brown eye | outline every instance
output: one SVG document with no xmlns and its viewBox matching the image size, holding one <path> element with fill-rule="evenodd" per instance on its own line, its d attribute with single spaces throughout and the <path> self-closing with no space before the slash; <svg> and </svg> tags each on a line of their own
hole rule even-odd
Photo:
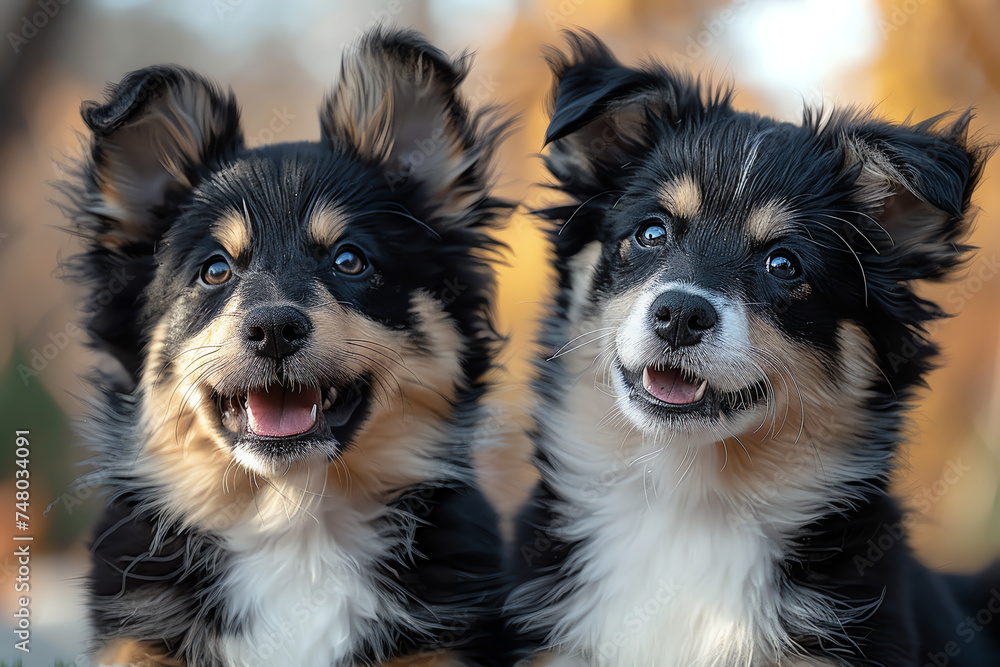
<svg viewBox="0 0 1000 667">
<path fill-rule="evenodd" d="M 334 265 L 336 270 L 347 275 L 358 275 L 364 272 L 368 265 L 366 259 L 358 248 L 351 246 L 345 246 L 339 249 L 334 260 Z"/>
<path fill-rule="evenodd" d="M 225 283 L 231 278 L 232 272 L 229 262 L 225 257 L 219 256 L 214 256 L 207 261 L 202 267 L 201 277 L 204 282 L 210 285 L 219 285 Z"/>
</svg>

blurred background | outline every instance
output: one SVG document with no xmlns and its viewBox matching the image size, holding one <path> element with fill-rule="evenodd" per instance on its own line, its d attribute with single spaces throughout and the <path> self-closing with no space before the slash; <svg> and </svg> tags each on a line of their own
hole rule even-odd
<svg viewBox="0 0 1000 667">
<path fill-rule="evenodd" d="M 561 42 L 559 30 L 580 25 L 601 35 L 626 63 L 652 55 L 679 68 L 736 83 L 738 107 L 796 121 L 804 104 L 876 106 L 881 115 L 896 121 L 974 106 L 979 110 L 973 129 L 995 143 L 1000 123 L 1000 5 L 993 0 L 718 0 L 369 0 L 349 2 L 230 0 L 5 0 L 0 6 L 5 44 L 0 48 L 0 507 L 14 513 L 14 430 L 31 430 L 32 654 L 14 651 L 10 623 L 17 572 L 14 517 L 0 521 L 0 619 L 0 660 L 23 658 L 25 665 L 79 664 L 85 628 L 79 604 L 79 578 L 85 569 L 87 529 L 100 505 L 92 490 L 69 488 L 86 453 L 74 445 L 72 431 L 86 388 L 76 379 L 89 362 L 74 327 L 80 295 L 54 275 L 58 259 L 74 253 L 74 244 L 53 204 L 56 162 L 79 154 L 80 103 L 102 97 L 105 83 L 146 65 L 170 61 L 191 67 L 233 88 L 242 105 L 244 127 L 249 145 L 318 138 L 317 107 L 338 71 L 342 47 L 366 28 L 380 21 L 415 27 L 450 54 L 471 47 L 478 56 L 465 93 L 477 103 L 503 102 L 520 115 L 518 130 L 501 150 L 501 193 L 533 208 L 549 195 L 533 184 L 545 179 L 536 156 L 541 147 L 550 77 L 539 52 L 542 45 Z M 914 433 L 895 487 L 911 508 L 912 542 L 923 559 L 940 568 L 972 570 L 1000 554 L 1000 354 L 1000 192 L 997 188 L 1000 160 L 991 162 L 978 193 L 977 257 L 954 281 L 927 290 L 956 316 L 935 328 L 946 355 L 915 415 Z M 508 448 L 483 452 L 492 494 L 504 511 L 512 511 L 531 480 L 527 444 L 518 437 L 533 324 L 547 288 L 546 253 L 531 217 L 518 213 L 502 236 L 512 249 L 501 272 L 500 315 L 512 342 L 492 426 L 511 434 Z"/>
</svg>

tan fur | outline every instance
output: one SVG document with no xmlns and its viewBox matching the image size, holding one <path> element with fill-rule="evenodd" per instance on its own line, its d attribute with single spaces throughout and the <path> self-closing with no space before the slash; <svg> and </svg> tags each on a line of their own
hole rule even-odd
<svg viewBox="0 0 1000 667">
<path fill-rule="evenodd" d="M 153 332 L 141 389 L 142 422 L 147 433 L 144 451 L 136 467 L 161 483 L 165 490 L 165 505 L 174 508 L 183 507 L 191 524 L 222 529 L 244 512 L 253 497 L 253 489 L 248 476 L 229 471 L 231 459 L 228 445 L 218 421 L 218 409 L 203 389 L 199 389 L 199 365 L 209 363 L 214 366 L 223 362 L 226 357 L 215 346 L 229 334 L 238 304 L 233 300 L 215 321 L 183 351 L 172 360 L 164 358 L 162 347 L 167 325 L 162 323 Z M 168 381 L 162 379 L 167 374 L 166 367 L 172 362 L 177 372 Z"/>
<path fill-rule="evenodd" d="M 773 391 L 766 417 L 754 421 L 751 427 L 719 440 L 716 447 L 722 477 L 742 486 L 770 483 L 777 475 L 794 474 L 791 468 L 814 469 L 825 456 L 829 461 L 842 460 L 843 452 L 836 451 L 838 442 L 857 431 L 861 425 L 856 417 L 864 412 L 856 408 L 868 397 L 867 388 L 879 375 L 873 347 L 859 327 L 849 323 L 843 324 L 838 334 L 837 381 L 829 381 L 829 362 L 808 346 L 785 337 L 768 319 L 748 312 L 749 345 L 761 352 L 749 352 L 748 356 L 766 376 Z M 630 314 L 639 298 L 655 286 L 657 279 L 654 275 L 644 284 L 636 286 L 609 302 L 598 318 L 582 321 L 577 312 L 571 321 L 579 323 L 568 332 L 570 337 L 605 326 L 617 326 Z M 606 382 L 607 356 L 598 354 L 614 342 L 609 336 L 565 357 L 566 370 L 573 376 L 597 372 L 596 383 Z M 593 406 L 577 405 L 581 414 L 605 415 L 609 409 L 605 395 L 599 392 L 585 392 L 573 401 L 593 402 Z M 812 289 L 804 283 L 792 297 L 805 298 Z M 621 448 L 625 443 L 610 440 L 608 445 Z"/>
<path fill-rule="evenodd" d="M 482 184 L 493 180 L 489 150 L 501 139 L 504 124 L 498 109 L 488 108 L 469 113 L 451 86 L 422 54 L 409 62 L 402 62 L 362 43 L 360 47 L 345 52 L 340 80 L 328 100 L 322 118 L 324 130 L 336 143 L 348 145 L 370 159 L 382 162 L 386 167 L 391 188 L 415 178 L 428 188 L 427 197 L 438 204 L 437 214 L 444 225 L 465 224 L 467 211 L 482 197 Z M 471 65 L 471 58 L 463 55 L 451 62 L 459 82 L 466 77 Z M 459 179 L 470 171 L 478 173 L 477 185 L 457 185 Z M 482 140 L 471 141 L 470 124 Z"/>
<path fill-rule="evenodd" d="M 660 280 L 659 276 L 653 274 L 643 283 L 631 287 L 627 290 L 620 293 L 612 300 L 608 302 L 603 315 L 604 326 L 616 326 L 622 323 L 631 313 L 637 301 L 646 293 L 655 288 Z"/>
<path fill-rule="evenodd" d="M 922 245 L 921 250 L 948 259 L 955 250 L 950 245 L 935 243 L 927 244 L 928 240 L 936 238 L 949 215 L 937 209 L 917 196 L 914 186 L 889 160 L 884 154 L 866 143 L 855 138 L 847 137 L 845 141 L 847 148 L 846 168 L 850 168 L 862 161 L 862 169 L 857 181 L 859 188 L 856 198 L 859 204 L 869 209 L 887 236 L 879 235 L 873 242 L 897 244 L 911 243 Z"/>
<path fill-rule="evenodd" d="M 614 343 L 613 330 L 623 323 L 643 293 L 650 288 L 649 283 L 655 282 L 655 277 L 645 284 L 635 286 L 609 302 L 602 313 L 590 313 L 588 318 L 584 316 L 584 310 L 587 305 L 593 277 L 601 251 L 600 243 L 595 242 L 585 248 L 573 258 L 573 288 L 568 317 L 570 324 L 566 329 L 566 340 L 561 342 L 563 348 L 550 351 L 560 355 L 570 376 L 575 377 L 590 371 L 599 373 L 597 382 L 609 382 L 606 372 L 610 369 L 606 363 L 598 367 L 595 355 Z M 607 362 L 607 354 L 600 359 Z M 601 414 L 607 411 L 602 409 Z"/>
<path fill-rule="evenodd" d="M 766 352 L 758 358 L 773 389 L 772 402 L 768 415 L 750 430 L 739 433 L 716 445 L 725 467 L 721 476 L 742 487 L 776 483 L 776 479 L 795 479 L 803 469 L 813 471 L 821 467 L 823 461 L 831 462 L 844 459 L 839 444 L 860 430 L 861 405 L 868 397 L 868 387 L 879 376 L 874 349 L 861 329 L 852 323 L 843 324 L 838 332 L 837 379 L 831 382 L 829 363 L 808 346 L 786 338 L 769 322 L 751 314 L 748 319 L 751 345 Z"/>
<path fill-rule="evenodd" d="M 748 217 L 745 227 L 747 234 L 753 243 L 763 244 L 775 239 L 789 231 L 793 220 L 791 212 L 782 204 L 775 200 L 754 209 Z"/>
<path fill-rule="evenodd" d="M 567 315 L 570 322 L 579 321 L 590 296 L 591 284 L 601 255 L 602 247 L 600 242 L 594 241 L 572 257 L 570 274 L 574 277 L 571 289 L 572 298 Z"/>
<path fill-rule="evenodd" d="M 692 219 L 698 216 L 702 203 L 701 191 L 699 185 L 691 175 L 686 174 L 676 179 L 663 183 L 657 192 L 659 202 L 670 215 L 677 218 Z"/>
<path fill-rule="evenodd" d="M 803 282 L 791 291 L 790 296 L 793 299 L 800 300 L 808 298 L 813 292 L 812 286 L 808 283 Z"/>
<path fill-rule="evenodd" d="M 619 327 L 627 318 L 644 292 L 657 280 L 654 276 L 647 283 L 635 286 L 608 302 L 603 313 L 595 313 L 586 319 L 581 315 L 589 295 L 588 291 L 575 292 L 571 307 L 570 325 L 566 331 L 568 340 L 563 351 L 578 348 L 562 356 L 568 374 L 575 377 L 590 371 L 598 373 L 597 382 L 609 383 L 610 377 L 606 374 L 610 370 L 607 353 L 601 357 L 599 362 L 595 357 L 599 352 L 614 344 L 613 330 Z M 598 256 L 596 252 L 589 257 L 582 253 L 574 259 L 587 274 L 574 273 L 574 286 L 579 282 L 581 287 L 589 289 Z M 595 407 L 599 414 L 605 414 L 608 410 Z M 599 251 L 599 246 L 592 249 Z M 585 253 L 592 250 L 585 249 Z"/>
<path fill-rule="evenodd" d="M 426 654 L 405 658 L 396 659 L 384 664 L 383 667 L 460 667 L 464 664 L 462 660 L 453 654 L 448 652 Z"/>
<path fill-rule="evenodd" d="M 858 162 L 862 162 L 862 169 L 857 182 L 860 187 L 857 197 L 859 203 L 881 209 L 884 200 L 893 194 L 894 190 L 893 183 L 903 184 L 904 180 L 901 174 L 884 155 L 864 142 L 851 137 L 845 137 L 845 169 L 852 169 Z"/>
<path fill-rule="evenodd" d="M 219 133 L 224 121 L 221 110 L 212 104 L 209 90 L 201 82 L 187 80 L 178 88 L 168 87 L 139 120 L 118 130 L 102 144 L 106 157 L 99 169 L 101 188 L 104 201 L 101 208 L 111 213 L 118 222 L 107 239 L 113 246 L 144 238 L 148 233 L 146 219 L 150 207 L 161 202 L 149 200 L 149 182 L 162 179 L 183 188 L 191 187 L 186 172 L 188 165 L 202 163 L 202 151 L 210 136 Z M 149 177 L 148 172 L 159 172 L 159 176 Z M 148 175 L 140 178 L 139 171 Z"/>
<path fill-rule="evenodd" d="M 570 657 L 553 652 L 546 652 L 534 657 L 531 663 L 531 667 L 584 667 L 584 663 L 582 659 Z"/>
<path fill-rule="evenodd" d="M 142 412 L 148 436 L 138 468 L 163 484 L 166 496 L 164 503 L 190 524 L 219 530 L 273 510 L 275 520 L 309 506 L 311 494 L 328 491 L 370 499 L 383 499 L 392 491 L 433 477 L 441 464 L 430 460 L 441 437 L 442 418 L 448 415 L 455 396 L 454 379 L 460 375 L 461 338 L 438 302 L 425 295 L 416 296 L 412 306 L 420 321 L 417 327 L 426 337 L 421 349 L 403 334 L 376 323 L 343 306 L 326 304 L 308 311 L 315 331 L 303 355 L 308 365 L 321 364 L 338 369 L 347 380 L 367 372 L 374 376 L 371 416 L 356 438 L 358 446 L 349 448 L 339 460 L 318 466 L 303 462 L 277 472 L 256 469 L 253 463 L 239 460 L 230 448 L 231 435 L 221 427 L 218 406 L 210 397 L 209 387 L 225 386 L 245 365 L 238 329 L 243 300 L 237 292 L 220 315 L 171 360 L 163 356 L 164 324 L 154 330 L 142 386 Z M 176 373 L 163 371 L 172 362 Z"/>
<path fill-rule="evenodd" d="M 453 380 L 459 376 L 459 354 L 461 339 L 437 302 L 426 296 L 417 296 L 414 307 L 421 320 L 418 329 L 428 334 L 430 353 L 418 353 L 413 344 L 397 333 L 385 331 L 377 338 L 369 320 L 353 315 L 356 325 L 369 328 L 369 340 L 378 340 L 384 345 L 399 352 L 402 362 L 394 363 L 386 357 L 379 358 L 382 364 L 395 364 L 394 373 L 402 396 L 389 396 L 388 405 L 377 406 L 367 428 L 356 438 L 364 445 L 345 452 L 342 461 L 351 478 L 347 491 L 377 497 L 393 489 L 413 484 L 434 477 L 433 471 L 441 464 L 428 460 L 440 436 L 441 418 L 447 415 L 455 398 Z"/>
<path fill-rule="evenodd" d="M 238 258 L 250 248 L 252 237 L 252 229 L 250 223 L 243 213 L 232 212 L 214 222 L 212 229 L 213 236 L 234 259 Z"/>
<path fill-rule="evenodd" d="M 601 164 L 616 163 L 623 159 L 625 146 L 640 144 L 643 140 L 649 114 L 658 115 L 666 112 L 662 98 L 658 93 L 631 95 L 626 101 L 611 105 L 604 115 L 587 125 L 554 142 L 554 148 L 547 157 L 555 171 L 567 173 L 583 173 L 594 175 Z"/>
<path fill-rule="evenodd" d="M 142 642 L 132 640 L 118 639 L 109 644 L 96 658 L 96 665 L 107 666 L 154 667 L 184 667 L 184 662 L 164 655 L 162 651 L 156 649 L 150 645 Z"/>
<path fill-rule="evenodd" d="M 345 231 L 348 222 L 343 212 L 333 207 L 324 207 L 311 213 L 308 222 L 308 231 L 310 238 L 318 244 L 329 248 L 339 240 Z"/>
</svg>

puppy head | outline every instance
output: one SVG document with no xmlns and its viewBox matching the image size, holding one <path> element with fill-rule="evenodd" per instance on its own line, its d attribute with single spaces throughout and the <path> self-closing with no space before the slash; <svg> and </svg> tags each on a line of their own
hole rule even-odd
<svg viewBox="0 0 1000 667">
<path fill-rule="evenodd" d="M 84 104 L 83 116 L 93 135 L 76 200 L 76 222 L 86 250 L 69 265 L 77 277 L 97 289 L 105 275 L 124 270 L 129 288 L 91 314 L 88 326 L 95 344 L 118 360 L 126 377 L 116 389 L 135 394 L 149 457 L 170 468 L 180 456 L 209 465 L 205 483 L 219 485 L 229 464 L 271 477 L 299 465 L 369 456 L 370 474 L 421 474 L 404 452 L 376 454 L 371 451 L 402 433 L 400 443 L 431 442 L 430 432 L 451 415 L 453 401 L 477 388 L 487 367 L 492 335 L 487 309 L 494 279 L 485 252 L 493 245 L 487 234 L 503 205 L 492 197 L 489 157 L 502 132 L 492 115 L 470 113 L 456 92 L 468 69 L 465 60 L 452 61 L 414 33 L 372 31 L 345 58 L 339 84 L 321 109 L 322 141 L 245 149 L 235 100 L 198 75 L 176 67 L 154 67 L 133 73 L 109 90 L 107 102 Z"/>
<path fill-rule="evenodd" d="M 571 196 L 570 206 L 548 209 L 569 325 L 562 340 L 590 332 L 606 335 L 609 384 L 623 413 L 645 433 L 699 433 L 707 442 L 756 432 L 791 411 L 800 414 L 791 427 L 810 429 L 810 420 L 841 410 L 879 410 L 875 396 L 906 399 L 925 371 L 935 348 L 924 338 L 924 324 L 943 313 L 914 292 L 917 281 L 942 278 L 962 260 L 970 199 L 985 156 L 966 142 L 969 113 L 948 124 L 939 118 L 915 125 L 892 125 L 859 113 L 838 113 L 824 119 L 808 115 L 799 126 L 733 110 L 728 91 L 705 91 L 698 83 L 654 64 L 638 69 L 622 66 L 594 36 L 571 34 L 569 52 L 549 55 L 556 79 L 546 161 L 559 189 Z"/>
</svg>

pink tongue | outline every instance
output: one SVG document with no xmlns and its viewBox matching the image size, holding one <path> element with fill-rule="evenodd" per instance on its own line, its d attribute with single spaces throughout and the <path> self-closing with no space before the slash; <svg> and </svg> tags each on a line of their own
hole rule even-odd
<svg viewBox="0 0 1000 667">
<path fill-rule="evenodd" d="M 247 407 L 248 427 L 256 435 L 271 437 L 282 437 L 296 435 L 306 432 L 314 425 L 313 406 L 318 406 L 322 401 L 320 389 L 311 387 L 297 391 L 289 390 L 277 384 L 264 390 L 254 390 L 247 394 Z"/>
<path fill-rule="evenodd" d="M 702 383 L 694 383 L 686 381 L 681 377 L 680 371 L 673 369 L 658 369 L 651 367 L 647 367 L 644 372 L 643 381 L 645 389 L 652 395 L 663 402 L 676 405 L 682 405 L 696 402 L 702 398 Z"/>
</svg>

